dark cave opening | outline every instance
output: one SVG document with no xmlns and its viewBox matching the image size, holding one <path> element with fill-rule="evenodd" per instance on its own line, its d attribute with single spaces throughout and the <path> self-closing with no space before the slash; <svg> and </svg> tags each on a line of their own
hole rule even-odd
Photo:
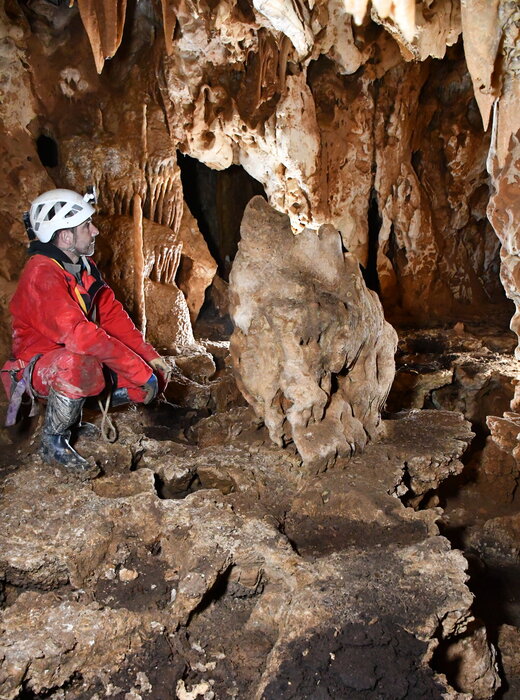
<svg viewBox="0 0 520 700">
<path fill-rule="evenodd" d="M 204 237 L 211 253 L 218 265 L 218 274 L 227 281 L 232 262 L 235 256 L 240 238 L 240 225 L 246 205 L 255 194 L 266 198 L 263 186 L 253 178 L 240 165 L 233 165 L 221 172 L 210 168 L 196 159 L 178 152 L 178 163 L 180 167 L 184 198 Z"/>
<path fill-rule="evenodd" d="M 40 161 L 45 168 L 53 168 L 57 166 L 59 161 L 58 154 L 58 146 L 56 141 L 52 137 L 42 134 L 36 139 L 36 145 L 37 151 Z"/>
<path fill-rule="evenodd" d="M 368 288 L 374 291 L 379 295 L 381 291 L 377 266 L 377 259 L 379 243 L 379 233 L 381 228 L 382 220 L 379 211 L 376 191 L 372 188 L 369 199 L 369 206 L 367 215 L 368 225 L 368 255 L 366 268 L 362 268 L 364 279 Z"/>
</svg>

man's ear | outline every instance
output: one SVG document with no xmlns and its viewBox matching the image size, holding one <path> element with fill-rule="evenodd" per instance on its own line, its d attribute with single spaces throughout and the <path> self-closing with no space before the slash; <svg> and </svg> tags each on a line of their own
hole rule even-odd
<svg viewBox="0 0 520 700">
<path fill-rule="evenodd" d="M 58 247 L 66 248 L 71 246 L 73 242 L 73 233 L 71 229 L 62 229 L 59 233 L 56 243 Z"/>
</svg>

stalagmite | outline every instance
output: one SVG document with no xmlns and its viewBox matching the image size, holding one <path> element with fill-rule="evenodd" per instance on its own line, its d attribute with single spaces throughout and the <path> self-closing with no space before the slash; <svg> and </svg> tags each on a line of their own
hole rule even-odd
<svg viewBox="0 0 520 700">
<path fill-rule="evenodd" d="M 142 207 L 140 195 L 135 194 L 133 200 L 133 211 L 134 233 L 133 243 L 134 261 L 134 305 L 137 322 L 142 333 L 146 336 L 146 309 L 144 285 L 144 255 L 143 226 Z"/>
<path fill-rule="evenodd" d="M 336 456 L 351 456 L 380 434 L 382 426 L 380 412 L 394 377 L 395 330 L 385 321 L 377 296 L 365 287 L 358 264 L 353 256 L 342 252 L 340 236 L 331 226 L 323 226 L 318 233 L 307 230 L 296 236 L 292 234 L 288 218 L 276 212 L 260 197 L 254 197 L 247 207 L 241 227 L 241 240 L 230 278 L 231 314 L 235 324 L 231 347 L 235 370 L 241 391 L 267 426 L 272 440 L 281 445 L 293 440 L 304 462 L 311 468 L 320 469 L 333 462 Z"/>
</svg>

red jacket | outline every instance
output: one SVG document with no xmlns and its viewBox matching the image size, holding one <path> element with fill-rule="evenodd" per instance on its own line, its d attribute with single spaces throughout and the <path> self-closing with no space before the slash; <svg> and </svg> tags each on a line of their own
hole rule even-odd
<svg viewBox="0 0 520 700">
<path fill-rule="evenodd" d="M 55 259 L 48 257 L 48 253 L 33 255 L 26 264 L 9 307 L 12 316 L 13 338 L 12 350 L 14 358 L 27 362 L 37 353 L 45 353 L 62 347 L 74 353 L 91 355 L 128 381 L 137 385 L 144 385 L 151 376 L 152 370 L 147 362 L 159 356 L 153 347 L 145 341 L 110 288 L 102 279 L 94 263 L 89 260 L 90 272 L 85 269 L 81 272 L 82 284 Z"/>
</svg>

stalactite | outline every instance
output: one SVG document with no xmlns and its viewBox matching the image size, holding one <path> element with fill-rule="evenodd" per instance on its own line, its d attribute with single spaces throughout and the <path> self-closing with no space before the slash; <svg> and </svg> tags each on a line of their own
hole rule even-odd
<svg viewBox="0 0 520 700">
<path fill-rule="evenodd" d="M 177 21 L 176 14 L 171 0 L 162 0 L 161 5 L 162 3 L 163 26 L 166 52 L 168 56 L 171 56 L 173 52 L 173 34 Z"/>
<path fill-rule="evenodd" d="M 134 241 L 134 306 L 137 323 L 144 336 L 146 333 L 146 315 L 145 300 L 144 277 L 144 253 L 143 230 L 142 203 L 140 194 L 135 194 L 133 200 Z"/>
<path fill-rule="evenodd" d="M 464 47 L 468 70 L 472 79 L 476 99 L 482 118 L 484 130 L 487 130 L 491 109 L 497 94 L 497 87 L 493 85 L 492 79 L 501 38 L 502 34 L 500 25 L 498 21 L 499 0 L 465 0 L 461 5 L 461 16 L 464 39 Z"/>
<path fill-rule="evenodd" d="M 122 39 L 126 10 L 127 0 L 78 0 L 79 11 L 91 45 L 98 74 L 102 72 L 105 59 L 114 56 L 120 44 Z"/>
<path fill-rule="evenodd" d="M 253 4 L 257 11 L 267 18 L 274 28 L 286 35 L 291 41 L 300 56 L 304 56 L 309 53 L 313 43 L 313 38 L 312 33 L 305 20 L 306 18 L 302 17 L 302 8 L 297 3 L 290 0 L 253 0 Z"/>
<path fill-rule="evenodd" d="M 146 191 L 143 197 L 145 203 L 144 212 L 145 216 L 156 223 L 169 227 L 176 231 L 182 217 L 182 190 L 176 169 L 170 160 L 154 166 L 151 162 L 147 162 L 145 169 L 146 185 Z M 181 208 L 179 213 L 179 203 Z"/>
<path fill-rule="evenodd" d="M 175 279 L 181 259 L 182 249 L 182 243 L 175 245 L 170 245 L 167 247 L 162 247 L 154 255 L 154 262 L 151 276 L 154 281 L 164 284 L 171 285 L 175 285 Z"/>
<path fill-rule="evenodd" d="M 415 22 L 415 0 L 376 0 L 372 0 L 372 7 L 376 14 L 382 19 L 388 18 L 394 21 L 408 41 L 412 40 L 416 31 Z M 344 0 L 346 10 L 353 15 L 356 24 L 361 25 L 364 19 L 369 5 L 368 0 Z"/>
</svg>

